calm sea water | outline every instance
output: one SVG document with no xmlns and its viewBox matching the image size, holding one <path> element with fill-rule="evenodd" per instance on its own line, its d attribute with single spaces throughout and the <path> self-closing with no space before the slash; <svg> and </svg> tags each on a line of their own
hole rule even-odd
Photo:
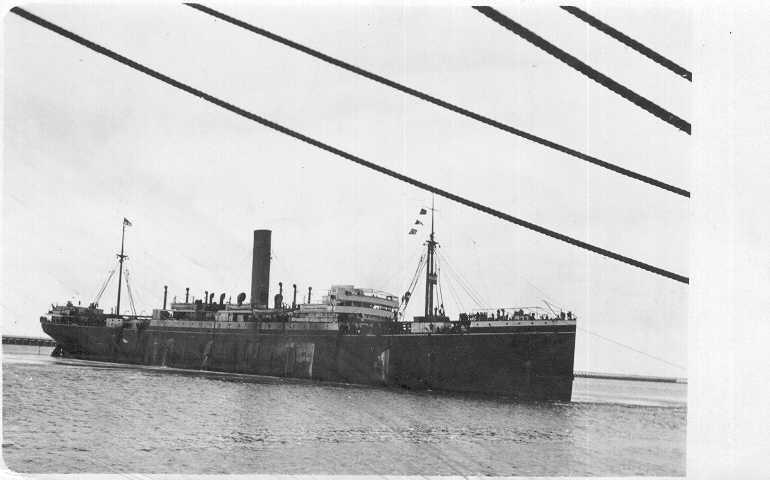
<svg viewBox="0 0 770 480">
<path fill-rule="evenodd" d="M 572 403 L 516 403 L 508 400 L 297 381 L 231 374 L 218 374 L 57 359 L 47 356 L 48 348 L 3 346 L 3 460 L 12 471 L 41 473 L 203 473 L 520 475 L 577 476 L 654 475 L 685 475 L 686 385 L 631 381 L 576 379 Z"/>
</svg>

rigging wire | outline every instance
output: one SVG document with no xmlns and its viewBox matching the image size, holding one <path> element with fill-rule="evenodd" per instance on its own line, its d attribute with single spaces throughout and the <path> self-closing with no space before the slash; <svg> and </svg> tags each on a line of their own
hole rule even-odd
<svg viewBox="0 0 770 480">
<path fill-rule="evenodd" d="M 561 6 L 561 8 L 571 14 L 609 36 L 642 54 L 667 69 L 691 82 L 692 82 L 692 73 L 688 70 L 641 43 L 637 41 L 595 17 L 575 6 Z"/>
<path fill-rule="evenodd" d="M 459 296 L 455 290 L 450 280 L 450 276 L 448 274 L 445 278 L 445 281 L 448 288 L 449 293 L 455 303 L 459 308 L 459 312 L 465 312 L 466 310 L 463 304 L 459 299 Z"/>
<path fill-rule="evenodd" d="M 129 271 L 126 267 L 125 272 L 125 276 L 127 292 L 129 297 L 129 304 L 134 316 L 136 316 L 136 312 L 133 295 L 131 287 L 129 281 Z"/>
<path fill-rule="evenodd" d="M 420 277 L 420 275 L 427 263 L 427 259 L 425 254 L 423 253 L 420 258 L 417 268 L 410 284 L 407 290 L 408 296 L 405 292 L 402 303 L 399 307 L 399 310 L 401 310 L 401 315 L 404 316 L 405 314 L 414 289 L 415 289 Z"/>
<path fill-rule="evenodd" d="M 441 276 L 441 269 L 440 265 L 436 264 L 437 273 L 437 282 L 436 282 L 438 287 L 439 299 L 441 309 L 445 311 L 444 308 L 444 302 L 440 274 Z"/>
<path fill-rule="evenodd" d="M 591 331 L 580 326 L 576 326 L 576 328 L 589 334 L 595 336 L 604 340 L 625 348 L 635 352 L 666 364 L 683 370 L 687 370 L 684 366 L 674 363 L 660 357 L 655 356 L 618 341 L 610 338 Z"/>
<path fill-rule="evenodd" d="M 617 94 L 667 123 L 690 135 L 692 125 L 688 122 L 628 88 L 611 78 L 599 72 L 565 51 L 556 46 L 490 6 L 474 6 L 473 8 L 491 20 L 581 73 L 592 80 Z"/>
<path fill-rule="evenodd" d="M 525 277 L 519 273 L 518 276 L 521 278 L 529 285 L 539 292 L 544 298 L 541 300 L 548 305 L 550 310 L 551 305 L 559 307 L 561 310 L 565 310 L 562 306 L 557 303 L 553 301 L 553 296 L 547 293 Z M 551 299 L 550 303 L 545 299 Z"/>
<path fill-rule="evenodd" d="M 555 306 L 562 310 L 566 310 L 560 305 L 553 301 L 549 302 L 545 299 L 553 299 L 552 295 L 540 288 L 522 274 L 517 268 L 512 271 L 521 279 L 543 296 L 542 300 L 547 306 L 550 311 L 556 316 L 556 312 L 550 307 Z M 477 241 L 462 230 L 459 231 L 472 242 L 473 247 L 478 266 L 480 273 L 482 270 L 478 254 Z"/>
<path fill-rule="evenodd" d="M 486 278 L 483 274 L 484 270 L 481 265 L 481 260 L 479 255 L 477 241 L 468 232 L 465 228 L 457 228 L 452 230 L 469 240 L 473 247 L 474 256 L 476 261 L 476 265 L 478 272 L 481 276 L 480 281 L 484 281 L 481 287 L 486 289 L 486 291 L 491 291 L 487 283 Z M 440 217 L 442 223 L 446 223 L 451 225 L 454 223 L 448 220 L 448 216 L 440 215 L 437 214 L 437 217 Z"/>
<path fill-rule="evenodd" d="M 450 268 L 448 271 L 458 285 L 478 308 L 483 308 L 484 304 L 476 295 L 473 294 L 463 282 L 459 275 L 453 268 L 449 263 L 444 260 L 445 262 Z"/>
<path fill-rule="evenodd" d="M 93 303 L 97 306 L 102 296 L 109 284 L 109 283 L 113 277 L 116 270 L 117 269 L 113 268 L 109 272 L 107 279 L 103 283 L 101 287 L 95 297 Z"/>
<path fill-rule="evenodd" d="M 459 285 L 474 302 L 479 308 L 485 305 L 489 305 L 473 287 L 470 284 L 453 266 L 449 261 L 444 254 L 439 253 L 441 259 L 450 269 L 453 274 L 454 274 Z"/>
<path fill-rule="evenodd" d="M 558 316 L 558 315 L 554 309 L 552 307 L 551 302 L 550 304 L 547 300 L 543 299 L 542 301 L 543 301 L 554 316 Z M 559 308 L 563 311 L 565 309 L 561 308 Z"/>
<path fill-rule="evenodd" d="M 416 285 L 419 280 L 420 274 L 422 270 L 426 264 L 426 255 L 423 253 L 420 257 L 417 268 L 407 291 L 410 291 L 417 286 Z"/>
<path fill-rule="evenodd" d="M 490 302 L 486 301 L 486 298 L 480 294 L 480 291 L 475 288 L 469 280 L 456 269 L 454 267 L 449 261 L 448 255 L 445 252 L 442 256 L 442 259 L 459 275 L 461 280 L 465 283 L 470 291 L 474 293 L 477 298 L 485 305 L 490 305 Z"/>
<path fill-rule="evenodd" d="M 463 280 L 456 271 L 452 270 L 453 274 L 455 275 L 454 278 L 459 286 L 474 303 L 477 308 L 483 308 L 489 304 L 484 301 L 474 294 L 472 290 L 470 290 Z"/>
<path fill-rule="evenodd" d="M 386 286 L 382 289 L 385 291 L 391 291 L 389 289 L 392 281 L 406 271 L 408 265 L 413 264 L 415 259 L 421 254 L 421 250 L 417 250 L 416 253 L 412 254 L 408 262 L 404 263 L 399 267 L 395 273 L 389 276 L 387 281 L 382 284 Z M 418 261 L 422 261 L 421 257 Z"/>
<path fill-rule="evenodd" d="M 495 120 L 407 86 L 325 54 L 304 45 L 280 36 L 265 29 L 255 26 L 206 6 L 194 3 L 186 3 L 185 5 L 216 18 L 309 55 L 325 62 L 435 105 L 522 138 L 625 176 L 682 196 L 689 198 L 691 193 L 686 190 L 597 158 Z"/>
<path fill-rule="evenodd" d="M 11 12 L 25 19 L 147 75 L 157 79 L 167 84 L 250 120 L 362 166 L 482 212 L 541 234 L 606 257 L 685 284 L 689 284 L 689 278 L 684 276 L 568 236 L 497 210 L 389 169 L 300 133 L 266 118 L 245 110 L 145 66 L 48 21 L 19 7 L 12 7 Z"/>
</svg>

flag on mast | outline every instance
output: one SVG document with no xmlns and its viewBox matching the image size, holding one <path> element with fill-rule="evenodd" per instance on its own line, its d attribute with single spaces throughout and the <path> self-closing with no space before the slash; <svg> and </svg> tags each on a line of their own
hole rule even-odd
<svg viewBox="0 0 770 480">
<path fill-rule="evenodd" d="M 423 224 L 420 220 L 416 220 L 415 223 L 415 225 L 423 225 Z"/>
<path fill-rule="evenodd" d="M 424 215 L 427 214 L 427 210 L 425 208 L 421 208 L 419 212 L 420 215 Z"/>
<path fill-rule="evenodd" d="M 409 235 L 413 235 L 417 233 L 417 230 L 414 228 L 412 228 L 408 233 Z"/>
<path fill-rule="evenodd" d="M 132 224 L 128 219 L 124 217 L 123 225 L 126 226 L 132 226 Z"/>
</svg>

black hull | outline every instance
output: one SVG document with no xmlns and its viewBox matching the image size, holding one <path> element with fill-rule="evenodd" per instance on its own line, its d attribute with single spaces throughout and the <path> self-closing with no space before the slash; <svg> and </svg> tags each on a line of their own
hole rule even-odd
<svg viewBox="0 0 770 480">
<path fill-rule="evenodd" d="M 524 328 L 514 332 L 443 334 L 343 335 L 336 333 L 268 333 L 244 330 L 147 328 L 142 330 L 95 326 L 84 326 L 43 323 L 43 330 L 60 345 L 62 356 L 91 360 L 239 373 L 419 389 L 427 389 L 510 396 L 525 399 L 571 401 L 575 337 L 575 327 L 540 327 Z"/>
</svg>

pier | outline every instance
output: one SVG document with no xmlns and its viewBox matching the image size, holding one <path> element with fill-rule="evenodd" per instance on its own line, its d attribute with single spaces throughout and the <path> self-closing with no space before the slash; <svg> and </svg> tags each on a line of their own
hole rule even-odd
<svg viewBox="0 0 770 480">
<path fill-rule="evenodd" d="M 2 335 L 2 344 L 17 345 L 29 345 L 36 346 L 53 347 L 57 344 L 55 341 L 49 338 L 34 337 L 16 336 L 8 336 Z"/>
<path fill-rule="evenodd" d="M 574 371 L 574 377 L 603 379 L 637 381 L 673 383 L 679 383 L 686 384 L 688 380 L 684 378 L 668 377 L 663 377 L 623 374 L 604 373 L 598 372 Z"/>
</svg>

